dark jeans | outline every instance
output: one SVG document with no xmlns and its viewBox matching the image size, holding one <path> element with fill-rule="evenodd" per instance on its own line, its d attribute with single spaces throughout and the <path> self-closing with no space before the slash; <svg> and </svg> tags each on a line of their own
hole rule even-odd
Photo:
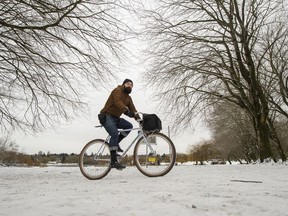
<svg viewBox="0 0 288 216">
<path fill-rule="evenodd" d="M 109 115 L 107 115 L 106 120 L 103 126 L 105 126 L 104 127 L 111 137 L 110 141 L 109 142 L 110 151 L 119 149 L 118 148 L 119 144 L 118 138 L 119 140 L 119 133 L 117 129 L 132 129 L 133 127 L 133 125 L 125 119 Z M 131 132 L 129 131 L 124 131 L 126 132 L 121 132 L 121 136 L 124 137 L 125 137 Z"/>
</svg>

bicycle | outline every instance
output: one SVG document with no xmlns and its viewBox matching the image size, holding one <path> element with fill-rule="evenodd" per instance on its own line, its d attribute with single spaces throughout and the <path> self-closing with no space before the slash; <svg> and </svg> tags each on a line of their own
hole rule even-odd
<svg viewBox="0 0 288 216">
<path fill-rule="evenodd" d="M 146 131 L 143 127 L 143 123 L 138 121 L 140 127 L 127 130 L 118 129 L 119 133 L 126 131 L 138 130 L 137 136 L 122 154 L 117 154 L 117 159 L 120 163 L 127 154 L 131 147 L 135 144 L 133 155 L 133 163 L 141 173 L 149 177 L 156 177 L 163 176 L 170 172 L 174 165 L 176 160 L 176 152 L 175 147 L 170 138 L 159 131 L 156 130 L 152 131 Z M 79 162 L 79 167 L 83 175 L 90 180 L 97 180 L 103 178 L 111 171 L 110 162 L 111 158 L 110 155 L 109 144 L 110 135 L 108 135 L 106 139 L 96 139 L 92 140 L 85 145 L 80 153 Z M 96 128 L 102 128 L 101 124 L 100 126 L 96 126 Z M 141 113 L 139 114 L 146 115 Z"/>
</svg>

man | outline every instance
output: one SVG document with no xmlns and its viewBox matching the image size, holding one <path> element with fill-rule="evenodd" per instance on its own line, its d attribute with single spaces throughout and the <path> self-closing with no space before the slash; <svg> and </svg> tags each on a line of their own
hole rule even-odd
<svg viewBox="0 0 288 216">
<path fill-rule="evenodd" d="M 138 119 L 140 117 L 134 114 L 137 112 L 133 103 L 132 98 L 128 95 L 131 93 L 133 86 L 133 82 L 129 79 L 125 79 L 122 85 L 120 85 L 113 90 L 110 95 L 104 107 L 99 114 L 99 118 L 100 122 L 104 127 L 111 137 L 109 144 L 110 151 L 111 155 L 111 165 L 110 163 L 111 168 L 115 168 L 120 170 L 126 168 L 123 164 L 118 163 L 117 158 L 117 152 L 123 152 L 119 145 L 122 139 L 126 137 L 131 131 L 126 131 L 119 134 L 118 129 L 132 129 L 133 125 L 126 120 L 119 117 L 124 114 L 132 118 Z"/>
</svg>

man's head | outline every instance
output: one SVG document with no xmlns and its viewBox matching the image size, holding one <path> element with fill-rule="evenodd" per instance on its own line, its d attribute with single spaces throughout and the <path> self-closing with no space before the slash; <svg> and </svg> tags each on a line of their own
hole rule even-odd
<svg viewBox="0 0 288 216">
<path fill-rule="evenodd" d="M 124 86 L 124 92 L 128 94 L 130 94 L 132 92 L 133 84 L 132 80 L 128 79 L 126 79 L 124 80 L 122 85 Z"/>
</svg>

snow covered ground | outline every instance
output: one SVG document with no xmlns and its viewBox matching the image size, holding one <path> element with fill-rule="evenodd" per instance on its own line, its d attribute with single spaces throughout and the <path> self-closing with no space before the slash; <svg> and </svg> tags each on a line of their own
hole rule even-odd
<svg viewBox="0 0 288 216">
<path fill-rule="evenodd" d="M 175 166 L 170 173 L 163 177 L 155 178 L 149 178 L 143 175 L 134 167 L 129 167 L 122 171 L 112 170 L 103 180 L 91 181 L 84 178 L 77 167 L 60 167 L 32 168 L 0 167 L 0 216 L 30 216 L 39 215 L 44 216 L 69 215 L 86 216 L 90 215 L 101 216 L 109 215 L 142 216 L 163 215 L 224 216 L 228 215 L 239 216 L 259 215 L 264 216 L 280 216 L 288 215 L 288 164 L 255 164 L 253 165 L 209 165 L 203 166 L 183 165 Z"/>
</svg>

